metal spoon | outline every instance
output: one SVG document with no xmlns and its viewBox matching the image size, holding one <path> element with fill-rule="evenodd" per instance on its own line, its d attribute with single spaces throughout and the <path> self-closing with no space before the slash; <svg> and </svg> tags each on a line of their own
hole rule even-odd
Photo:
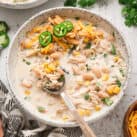
<svg viewBox="0 0 137 137">
<path fill-rule="evenodd" d="M 86 137 L 96 137 L 96 136 L 92 130 L 89 126 L 79 114 L 76 109 L 74 105 L 69 97 L 64 91 L 63 88 L 64 90 L 65 83 L 65 77 L 63 76 L 64 78 L 63 78 L 61 83 L 60 86 L 55 87 L 51 82 L 50 80 L 46 83 L 49 83 L 44 85 L 43 90 L 51 94 L 53 94 L 60 95 L 66 104 L 72 115 L 75 119 L 79 125 L 82 131 L 85 136 Z"/>
</svg>

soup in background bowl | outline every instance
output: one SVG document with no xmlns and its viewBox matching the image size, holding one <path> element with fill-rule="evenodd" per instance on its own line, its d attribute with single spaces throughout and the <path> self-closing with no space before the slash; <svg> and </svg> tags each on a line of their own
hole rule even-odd
<svg viewBox="0 0 137 137">
<path fill-rule="evenodd" d="M 38 119 L 45 123 L 55 126 L 61 126 L 65 127 L 76 126 L 75 122 L 62 99 L 59 96 L 50 94 L 44 91 L 46 86 L 57 87 L 65 80 L 65 86 L 64 90 L 69 96 L 76 107 L 80 115 L 84 117 L 87 122 L 92 122 L 102 117 L 112 110 L 120 100 L 123 95 L 123 91 L 126 86 L 126 84 L 129 72 L 129 56 L 127 48 L 121 36 L 115 28 L 110 23 L 98 16 L 85 10 L 75 8 L 57 8 L 44 11 L 33 17 L 20 28 L 12 42 L 8 58 L 8 77 L 11 89 L 17 100 L 25 110 Z"/>
<path fill-rule="evenodd" d="M 48 1 L 49 0 L 0 0 L 0 7 L 3 7 L 13 9 L 27 9 L 35 7 L 40 5 Z"/>
</svg>

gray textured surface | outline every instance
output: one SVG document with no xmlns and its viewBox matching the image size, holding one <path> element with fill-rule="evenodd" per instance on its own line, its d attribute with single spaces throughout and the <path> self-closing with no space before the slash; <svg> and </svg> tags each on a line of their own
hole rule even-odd
<svg viewBox="0 0 137 137">
<path fill-rule="evenodd" d="M 113 25 L 117 27 L 124 37 L 128 45 L 130 46 L 131 50 L 132 70 L 131 77 L 129 81 L 128 87 L 125 92 L 125 95 L 120 103 L 111 114 L 110 114 L 103 119 L 93 124 L 92 126 L 96 133 L 98 137 L 123 137 L 122 128 L 122 124 L 124 115 L 126 110 L 129 105 L 130 104 L 137 99 L 137 28 L 128 28 L 124 25 L 124 21 L 121 15 L 121 9 L 122 7 L 118 4 L 117 0 L 108 0 L 107 5 L 101 6 L 101 3 L 100 5 L 96 5 L 93 7 L 87 8 L 92 11 L 96 13 L 109 20 Z M 11 39 L 21 24 L 23 24 L 29 17 L 38 12 L 45 9 L 55 7 L 63 6 L 63 0 L 48 0 L 50 1 L 36 8 L 27 10 L 12 10 L 8 9 L 0 8 L 0 20 L 4 20 L 7 21 L 10 26 L 11 30 L 9 31 Z M 6 72 L 5 74 L 6 67 L 5 69 L 6 57 L 8 50 L 8 48 L 1 53 L 0 58 L 0 77 L 3 82 L 7 85 Z M 99 0 L 97 1 L 101 1 L 103 0 Z"/>
</svg>

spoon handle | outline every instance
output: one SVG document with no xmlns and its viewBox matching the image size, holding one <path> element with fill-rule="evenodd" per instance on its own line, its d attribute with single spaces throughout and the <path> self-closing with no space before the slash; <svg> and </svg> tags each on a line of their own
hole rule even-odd
<svg viewBox="0 0 137 137">
<path fill-rule="evenodd" d="M 69 97 L 66 93 L 62 92 L 61 95 L 61 96 L 64 100 L 70 111 L 72 115 L 75 119 L 79 125 L 85 137 L 96 137 L 96 136 L 92 130 L 89 126 L 79 114 L 76 109 L 72 102 L 71 101 Z"/>
</svg>

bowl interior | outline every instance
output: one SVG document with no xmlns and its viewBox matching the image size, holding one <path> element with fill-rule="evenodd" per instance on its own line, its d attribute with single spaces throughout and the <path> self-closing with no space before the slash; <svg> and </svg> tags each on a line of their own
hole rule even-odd
<svg viewBox="0 0 137 137">
<path fill-rule="evenodd" d="M 15 80 L 14 73 L 15 75 L 14 68 L 15 68 L 18 56 L 19 55 L 17 55 L 20 43 L 21 40 L 26 36 L 26 32 L 27 32 L 33 28 L 33 27 L 42 23 L 47 20 L 49 16 L 53 16 L 59 14 L 57 15 L 64 16 L 70 18 L 80 17 L 82 19 L 90 21 L 94 24 L 98 25 L 99 27 L 103 27 L 106 31 L 112 34 L 113 33 L 115 33 L 116 40 L 119 44 L 118 45 L 123 49 L 122 52 L 123 56 L 126 61 L 128 70 L 127 69 L 128 73 L 127 73 L 128 75 L 130 70 L 129 67 L 129 56 L 127 47 L 123 39 L 119 33 L 116 28 L 115 28 L 107 21 L 99 16 L 88 11 L 77 8 L 54 8 L 56 9 L 51 9 L 44 11 L 43 11 L 30 19 L 19 29 L 14 38 L 12 42 L 11 43 L 8 58 L 7 74 L 9 82 L 10 87 L 13 94 L 14 94 L 18 101 L 21 106 L 34 117 L 39 120 L 45 123 L 49 124 L 53 126 L 67 127 L 71 127 L 76 126 L 76 123 L 74 122 L 63 122 L 52 120 L 40 115 L 35 109 L 31 107 L 31 105 L 26 103 L 22 97 L 20 95 L 16 89 Z M 88 122 L 92 122 L 96 120 L 101 118 L 111 111 L 115 107 L 122 97 L 123 95 L 123 91 L 126 87 L 127 83 L 127 81 L 126 79 L 124 86 L 122 87 L 122 91 L 117 97 L 114 103 L 111 107 L 104 107 L 100 112 L 94 113 L 91 117 L 84 119 Z M 127 78 L 128 80 L 128 76 L 127 74 Z"/>
</svg>

